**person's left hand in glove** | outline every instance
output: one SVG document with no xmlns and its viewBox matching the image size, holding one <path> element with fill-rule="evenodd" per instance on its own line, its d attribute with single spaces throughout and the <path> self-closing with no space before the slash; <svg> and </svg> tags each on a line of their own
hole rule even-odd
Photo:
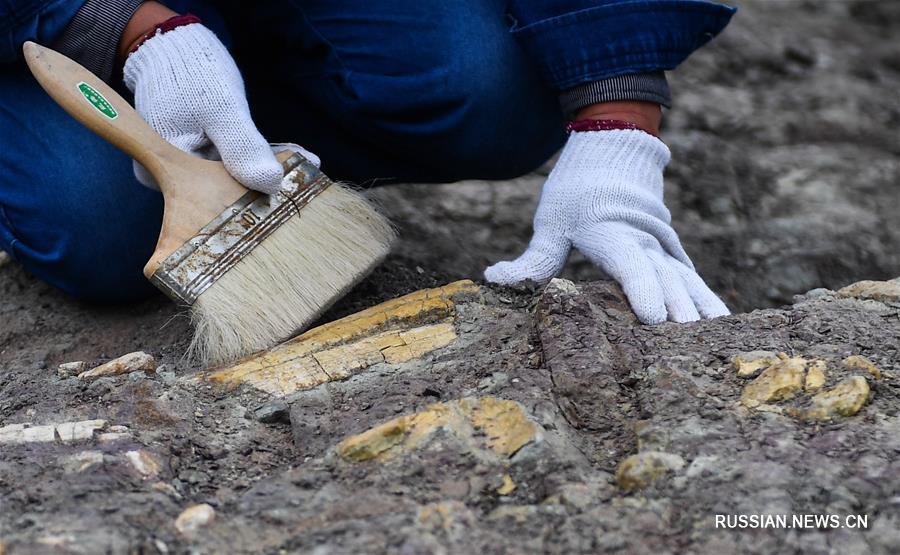
<svg viewBox="0 0 900 555">
<path fill-rule="evenodd" d="M 707 286 L 696 272 L 671 224 L 671 216 L 663 201 L 663 171 L 670 159 L 669 148 L 655 136 L 643 130 L 654 125 L 633 126 L 606 120 L 587 127 L 599 130 L 572 131 L 559 159 L 544 186 L 534 220 L 534 234 L 526 251 L 514 261 L 496 263 L 484 271 L 487 281 L 507 285 L 529 280 L 544 282 L 560 273 L 573 246 L 621 285 L 637 317 L 644 323 L 654 324 L 666 321 L 685 322 L 730 314 L 728 308 Z"/>
</svg>

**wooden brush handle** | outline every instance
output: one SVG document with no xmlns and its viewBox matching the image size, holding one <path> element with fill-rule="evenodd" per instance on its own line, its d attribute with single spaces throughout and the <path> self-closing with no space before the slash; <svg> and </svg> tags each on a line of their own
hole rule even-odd
<svg viewBox="0 0 900 555">
<path fill-rule="evenodd" d="M 60 53 L 32 42 L 26 42 L 23 47 L 24 57 L 33 75 L 50 96 L 75 119 L 122 150 L 143 165 L 155 176 L 168 159 L 178 162 L 190 155 L 181 151 L 167 142 L 142 119 L 126 100 L 110 87 L 85 68 Z"/>
<path fill-rule="evenodd" d="M 157 134 L 121 96 L 90 72 L 64 55 L 32 42 L 26 42 L 23 47 L 25 59 L 31 71 L 41 85 L 56 102 L 80 122 L 142 164 L 155 178 L 165 198 L 165 211 L 157 248 L 143 270 L 148 279 L 164 259 L 195 235 L 204 226 L 249 191 L 230 176 L 221 162 L 200 159 L 174 147 Z"/>
</svg>

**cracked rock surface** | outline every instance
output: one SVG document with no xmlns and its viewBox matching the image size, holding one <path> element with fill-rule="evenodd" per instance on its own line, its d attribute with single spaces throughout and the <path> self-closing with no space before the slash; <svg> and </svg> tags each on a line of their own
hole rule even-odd
<svg viewBox="0 0 900 555">
<path fill-rule="evenodd" d="M 57 392 L 92 391 L 102 382 L 106 393 L 95 402 L 71 402 L 53 415 L 82 420 L 55 428 L 83 430 L 68 438 L 21 438 L 21 431 L 54 429 L 38 423 L 0 429 L 0 495 L 5 509 L 0 519 L 0 540 L 10 553 L 59 549 L 75 553 L 129 550 L 219 552 L 486 553 L 710 552 L 733 553 L 811 552 L 892 553 L 900 543 L 900 303 L 819 291 L 790 306 L 689 324 L 637 325 L 618 287 L 609 281 L 578 284 L 556 279 L 542 290 L 505 290 L 462 284 L 412 294 L 369 311 L 413 328 L 436 317 L 419 298 L 439 299 L 441 320 L 456 331 L 452 341 L 405 359 L 360 365 L 359 346 L 384 333 L 383 324 L 362 330 L 355 315 L 321 329 L 353 329 L 340 343 L 351 355 L 339 362 L 353 369 L 317 383 L 299 382 L 290 394 L 260 382 L 284 379 L 274 372 L 238 383 L 216 383 L 211 372 L 188 373 L 168 382 L 161 373 L 83 381 L 46 374 L 46 388 Z M 748 530 L 716 528 L 716 514 L 811 514 L 866 515 L 867 528 Z M 280 417 L 261 421 L 252 408 L 280 405 Z M 738 373 L 749 361 L 763 361 L 755 377 Z M 300 338 L 335 337 L 317 329 Z M 292 363 L 270 355 L 283 369 Z M 810 374 L 821 383 L 806 389 Z"/>
</svg>

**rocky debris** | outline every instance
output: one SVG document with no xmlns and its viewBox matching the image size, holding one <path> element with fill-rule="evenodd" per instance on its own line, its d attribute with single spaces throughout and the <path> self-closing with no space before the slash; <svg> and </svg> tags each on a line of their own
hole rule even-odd
<svg viewBox="0 0 900 555">
<path fill-rule="evenodd" d="M 854 376 L 843 381 L 831 389 L 819 393 L 812 398 L 812 407 L 803 415 L 808 418 L 821 419 L 829 419 L 839 416 L 847 417 L 856 415 L 869 398 L 870 390 L 867 380 L 861 376 Z"/>
<path fill-rule="evenodd" d="M 83 361 L 76 361 L 59 364 L 58 368 L 58 376 L 63 379 L 79 375 L 87 370 L 87 364 Z"/>
<path fill-rule="evenodd" d="M 91 420 L 34 426 L 28 423 L 6 425 L 0 428 L 0 444 L 15 444 L 49 442 L 59 441 L 64 442 L 72 442 L 93 439 L 96 432 L 105 428 L 107 423 L 104 419 Z"/>
<path fill-rule="evenodd" d="M 627 491 L 639 490 L 647 487 L 667 473 L 680 470 L 685 464 L 684 459 L 678 455 L 656 451 L 646 451 L 628 457 L 621 462 L 615 474 L 616 481 L 621 488 Z"/>
<path fill-rule="evenodd" d="M 216 513 L 212 506 L 205 504 L 193 505 L 184 510 L 175 521 L 175 527 L 178 532 L 185 536 L 190 537 L 197 533 L 200 529 L 209 525 L 215 520 Z"/>
<path fill-rule="evenodd" d="M 136 372 L 154 373 L 156 369 L 156 361 L 154 357 L 142 351 L 137 351 L 122 356 L 94 368 L 88 371 L 78 374 L 78 378 L 84 380 L 94 380 L 103 377 L 114 376 Z"/>
<path fill-rule="evenodd" d="M 853 376 L 846 379 L 832 389 L 820 391 L 827 383 L 826 361 L 819 359 L 809 359 L 801 356 L 789 357 L 781 351 L 774 359 L 763 352 L 759 351 L 735 355 L 733 365 L 738 368 L 738 375 L 752 363 L 754 372 L 763 371 L 745 387 L 740 400 L 744 406 L 759 411 L 780 414 L 784 412 L 794 417 L 821 420 L 844 416 L 853 416 L 862 408 L 868 398 L 870 390 L 866 379 L 860 376 Z M 881 379 L 881 370 L 865 357 L 858 355 L 851 355 L 840 361 L 846 369 L 863 369 L 875 379 Z M 780 403 L 793 399 L 802 393 L 815 394 L 812 398 L 801 399 L 799 403 L 785 406 Z M 809 408 L 800 408 L 807 403 Z"/>
<path fill-rule="evenodd" d="M 56 379 L 51 386 L 83 388 L 60 398 L 73 400 L 66 414 L 97 409 L 96 398 L 121 425 L 96 430 L 90 455 L 65 443 L 5 444 L 0 469 L 0 492 L 15 514 L 37 514 L 29 527 L 7 517 L 4 540 L 38 552 L 52 540 L 70 552 L 153 550 L 216 552 L 523 552 L 573 553 L 670 551 L 767 553 L 815 550 L 819 546 L 852 545 L 858 551 L 890 553 L 900 512 L 889 501 L 900 488 L 900 472 L 892 466 L 900 446 L 900 399 L 891 370 L 899 366 L 900 308 L 885 303 L 828 294 L 801 297 L 797 305 L 687 324 L 638 325 L 620 289 L 609 281 L 578 284 L 556 279 L 545 288 L 516 290 L 469 286 L 464 294 L 423 298 L 443 299 L 423 324 L 420 308 L 404 302 L 372 307 L 368 314 L 398 314 L 386 307 L 406 306 L 408 318 L 389 316 L 372 328 L 351 317 L 306 333 L 306 355 L 361 343 L 383 332 L 443 322 L 453 327 L 454 340 L 406 359 L 377 359 L 363 368 L 356 357 L 341 359 L 354 369 L 302 390 L 260 386 L 266 380 L 284 380 L 280 370 L 244 381 L 236 373 L 218 383 L 207 378 L 225 369 L 183 371 L 176 381 L 99 379 L 88 384 Z M 870 515 L 869 529 L 809 529 L 801 535 L 767 534 L 747 544 L 746 531 L 715 528 L 714 514 L 792 514 L 798 506 L 806 513 Z M 68 488 L 51 493 L 37 486 L 63 470 Z M 273 368 L 290 368 L 283 346 L 274 349 Z M 865 364 L 851 356 L 877 361 L 883 377 L 878 381 Z M 737 374 L 744 363 L 768 359 L 745 378 Z M 108 433 L 123 434 L 117 442 L 98 442 Z M 183 512 L 184 504 L 208 506 Z"/>
</svg>

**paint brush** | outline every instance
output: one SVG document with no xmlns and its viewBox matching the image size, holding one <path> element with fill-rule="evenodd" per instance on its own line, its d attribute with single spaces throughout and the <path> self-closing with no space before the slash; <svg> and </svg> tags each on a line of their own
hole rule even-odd
<svg viewBox="0 0 900 555">
<path fill-rule="evenodd" d="M 158 243 L 144 270 L 145 276 L 174 301 L 189 307 L 195 331 L 189 351 L 205 365 L 227 362 L 270 347 L 304 329 L 378 265 L 388 253 L 395 233 L 389 222 L 357 192 L 331 180 L 298 153 L 279 155 L 285 171 L 281 192 L 270 196 L 246 189 L 229 174 L 221 162 L 197 158 L 169 144 L 151 128 L 121 96 L 89 71 L 58 52 L 29 41 L 22 48 L 30 70 L 49 95 L 77 120 L 142 164 L 153 175 L 164 197 L 164 216 Z"/>
</svg>

